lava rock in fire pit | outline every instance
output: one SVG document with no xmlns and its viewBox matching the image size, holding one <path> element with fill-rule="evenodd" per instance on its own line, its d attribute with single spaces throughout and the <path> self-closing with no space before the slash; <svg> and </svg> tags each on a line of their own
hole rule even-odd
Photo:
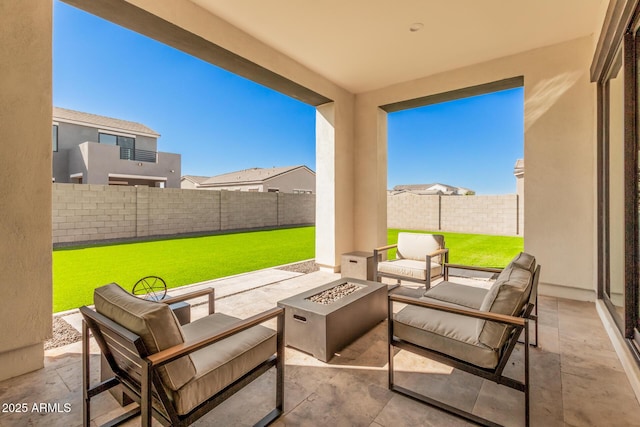
<svg viewBox="0 0 640 427">
<path fill-rule="evenodd" d="M 356 291 L 363 287 L 349 282 L 339 285 L 312 296 L 306 299 L 313 302 L 323 304 L 330 304 Z"/>
</svg>

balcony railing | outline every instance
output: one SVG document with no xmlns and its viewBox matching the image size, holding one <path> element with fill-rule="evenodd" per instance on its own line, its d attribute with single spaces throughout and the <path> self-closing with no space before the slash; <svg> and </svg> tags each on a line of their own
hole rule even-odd
<svg viewBox="0 0 640 427">
<path fill-rule="evenodd" d="M 157 152 L 155 151 L 136 149 L 124 147 L 120 147 L 120 159 L 129 160 L 133 160 L 143 162 L 157 163 Z"/>
</svg>

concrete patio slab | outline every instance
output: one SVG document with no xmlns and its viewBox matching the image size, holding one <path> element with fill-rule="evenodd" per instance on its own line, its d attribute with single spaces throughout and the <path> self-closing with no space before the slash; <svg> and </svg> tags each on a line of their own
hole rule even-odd
<svg viewBox="0 0 640 427">
<path fill-rule="evenodd" d="M 640 406 L 604 332 L 593 303 L 580 302 L 544 297 L 539 300 L 544 332 L 540 334 L 540 346 L 531 350 L 532 426 L 640 426 L 636 415 Z M 275 422 L 274 426 L 373 426 L 377 427 L 426 426 L 465 426 L 470 424 L 433 408 L 412 401 L 387 389 L 387 326 L 385 320 L 336 355 L 326 364 L 305 353 L 287 347 L 285 353 L 285 414 Z M 70 404 L 70 411 L 59 413 L 0 413 L 0 426 L 81 426 L 82 408 L 80 342 L 46 351 L 45 369 L 0 382 L 0 402 L 36 402 Z M 403 351 L 395 356 L 397 382 L 443 399 L 509 426 L 523 426 L 522 394 Z M 218 300 L 215 310 L 240 317 L 246 317 L 275 306 L 277 301 L 336 279 L 339 275 L 325 272 L 294 276 L 238 293 L 230 292 Z M 275 375 L 271 370 L 197 422 L 195 426 L 250 426 L 269 410 L 274 400 Z M 125 411 L 106 393 L 94 400 L 92 425 L 98 425 Z M 516 377 L 522 373 L 522 350 L 517 346 L 509 363 L 508 372 Z M 92 343 L 92 381 L 98 380 L 98 347 Z M 237 280 L 260 284 L 259 278 L 276 278 L 261 271 Z M 193 318 L 206 314 L 206 307 L 202 305 L 193 308 Z M 139 425 L 139 418 L 124 424 L 128 426 Z"/>
</svg>

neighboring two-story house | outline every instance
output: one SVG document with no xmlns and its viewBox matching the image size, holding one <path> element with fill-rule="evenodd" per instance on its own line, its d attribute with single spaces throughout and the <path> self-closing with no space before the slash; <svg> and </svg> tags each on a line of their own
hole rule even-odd
<svg viewBox="0 0 640 427">
<path fill-rule="evenodd" d="M 264 168 L 254 168 L 232 172 L 207 178 L 200 176 L 182 176 L 181 188 L 213 190 L 244 191 L 255 192 L 273 192 L 307 194 L 315 194 L 316 182 L 316 173 L 304 165 L 297 166 Z"/>
<path fill-rule="evenodd" d="M 392 193 L 409 192 L 422 195 L 474 195 L 475 191 L 465 188 L 452 186 L 440 183 L 434 183 L 430 184 L 421 184 L 399 185 L 394 186 Z"/>
<path fill-rule="evenodd" d="M 142 124 L 134 122 L 66 109 L 53 107 L 53 181 L 57 183 L 73 183 L 115 185 L 141 185 L 155 187 L 179 188 L 181 173 L 181 154 L 157 152 L 157 139 L 160 135 L 155 131 Z"/>
</svg>

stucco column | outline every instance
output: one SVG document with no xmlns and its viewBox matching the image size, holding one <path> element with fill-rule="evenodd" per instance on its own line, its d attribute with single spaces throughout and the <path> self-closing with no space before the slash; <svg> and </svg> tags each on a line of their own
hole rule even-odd
<svg viewBox="0 0 640 427">
<path fill-rule="evenodd" d="M 354 213 L 356 220 L 354 224 L 354 245 L 356 250 L 371 251 L 376 247 L 387 244 L 387 117 L 387 113 L 363 96 L 357 96 L 355 113 L 356 125 L 354 172 L 355 176 Z"/>
<path fill-rule="evenodd" d="M 349 103 L 332 102 L 318 107 L 316 115 L 316 167 L 317 171 L 316 186 L 316 261 L 321 268 L 337 271 L 341 254 L 353 251 L 353 202 L 354 198 L 353 145 L 353 111 Z"/>
<path fill-rule="evenodd" d="M 0 86 L 0 184 L 0 380 L 41 368 L 43 364 L 43 341 L 51 335 L 52 309 L 51 205 L 52 155 L 52 5 L 50 0 L 1 0 L 0 5 L 0 56 L 2 60 Z"/>
</svg>

